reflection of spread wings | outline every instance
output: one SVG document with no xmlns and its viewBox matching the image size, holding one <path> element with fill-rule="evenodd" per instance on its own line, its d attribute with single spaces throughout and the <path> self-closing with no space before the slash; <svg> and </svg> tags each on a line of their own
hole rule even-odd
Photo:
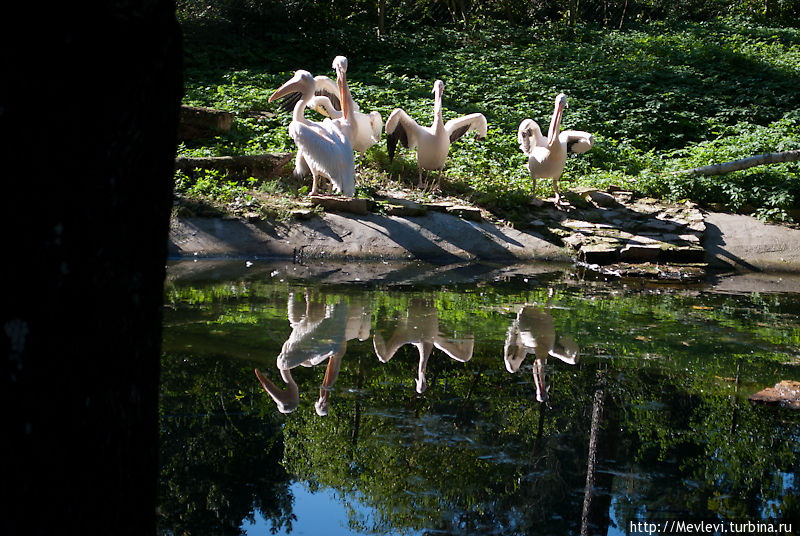
<svg viewBox="0 0 800 536">
<path fill-rule="evenodd" d="M 532 372 L 536 389 L 536 397 L 539 402 L 545 402 L 548 398 L 549 386 L 546 379 L 546 365 L 548 356 L 553 356 L 569 364 L 577 363 L 578 345 L 568 337 L 556 337 L 553 317 L 548 312 L 537 307 L 526 305 L 520 310 L 507 333 L 504 349 L 504 359 L 507 370 L 512 373 L 517 371 L 528 354 L 534 353 L 535 357 L 532 367 Z"/>
<path fill-rule="evenodd" d="M 438 314 L 436 308 L 420 300 L 415 300 L 409 307 L 406 317 L 399 320 L 390 339 L 386 341 L 381 333 L 375 333 L 373 340 L 374 347 L 379 359 L 383 362 L 388 362 L 395 354 L 399 348 L 407 344 L 411 344 L 417 347 L 421 357 L 427 358 L 434 347 L 438 348 L 444 352 L 453 359 L 463 362 L 468 361 L 472 356 L 474 345 L 474 336 L 466 335 L 462 338 L 449 338 L 442 335 L 439 330 Z"/>
<path fill-rule="evenodd" d="M 386 363 L 393 357 L 399 348 L 407 344 L 411 344 L 417 348 L 419 356 L 418 375 L 416 382 L 416 389 L 420 394 L 428 387 L 425 378 L 425 371 L 428 359 L 434 347 L 438 348 L 454 360 L 465 362 L 472 358 L 474 346 L 474 336 L 470 334 L 460 338 L 446 337 L 439 332 L 438 316 L 436 308 L 422 301 L 417 300 L 412 303 L 407 312 L 407 316 L 399 320 L 391 337 L 387 342 L 379 331 L 373 337 L 373 346 L 380 361 Z"/>
</svg>

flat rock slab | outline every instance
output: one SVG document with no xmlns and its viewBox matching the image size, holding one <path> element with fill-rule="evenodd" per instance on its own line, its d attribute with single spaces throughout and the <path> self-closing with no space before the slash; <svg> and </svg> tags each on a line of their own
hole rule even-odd
<svg viewBox="0 0 800 536">
<path fill-rule="evenodd" d="M 764 270 L 800 273 L 800 227 L 766 224 L 747 216 L 702 212 L 692 203 L 670 204 L 653 199 L 635 199 L 630 192 L 614 191 L 610 193 L 620 204 L 611 204 L 593 188 L 568 196 L 582 201 L 581 208 L 570 203 L 557 208 L 550 202 L 531 209 L 530 224 L 521 230 L 483 219 L 479 208 L 458 206 L 451 201 L 420 203 L 404 199 L 402 192 L 386 200 L 384 214 L 370 212 L 374 201 L 333 196 L 313 197 L 305 208 L 320 204 L 327 212 L 299 210 L 289 222 L 260 221 L 256 218 L 231 219 L 182 217 L 173 219 L 169 247 L 171 257 L 256 256 L 262 258 L 417 259 L 439 264 L 475 260 L 525 261 L 533 259 L 573 262 L 577 259 L 591 266 L 610 266 L 603 273 L 647 274 L 654 271 L 659 278 L 682 279 L 686 273 L 679 266 L 690 266 L 692 275 L 704 265 L 743 272 Z M 652 270 L 620 269 L 637 264 L 661 266 Z"/>
<path fill-rule="evenodd" d="M 474 222 L 451 215 L 430 211 L 425 217 L 397 217 L 370 213 L 362 216 L 334 213 L 327 213 L 309 220 L 296 220 L 289 222 L 251 222 L 210 218 L 179 218 L 172 221 L 169 245 L 171 258 L 192 257 L 242 257 L 303 259 L 324 258 L 379 260 L 420 260 L 440 265 L 475 260 L 510 262 L 537 260 L 572 262 L 573 258 L 569 251 L 548 241 L 534 233 L 485 222 Z"/>
<path fill-rule="evenodd" d="M 703 224 L 703 215 L 693 203 L 672 204 L 648 198 L 634 199 L 632 192 L 615 191 L 608 193 L 592 188 L 576 188 L 567 198 L 571 205 L 558 209 L 562 214 L 539 213 L 543 216 L 540 220 L 555 235 L 560 236 L 562 241 L 576 250 L 577 257 L 588 264 L 605 265 L 620 263 L 637 263 L 694 264 L 704 262 L 705 251 L 701 244 L 703 229 L 695 230 L 689 226 Z"/>
<path fill-rule="evenodd" d="M 386 201 L 387 206 L 386 211 L 387 215 L 400 216 L 424 216 L 427 212 L 427 208 L 421 204 L 411 200 L 403 199 L 388 198 Z"/>
<path fill-rule="evenodd" d="M 209 108 L 181 105 L 180 118 L 178 132 L 178 138 L 185 141 L 214 136 L 221 132 L 227 132 L 231 129 L 234 116 L 231 112 Z"/>
<path fill-rule="evenodd" d="M 366 199 L 331 196 L 323 196 L 316 195 L 308 197 L 313 206 L 321 206 L 324 210 L 334 212 L 343 212 L 361 215 L 366 215 L 368 212 L 368 203 Z"/>
<path fill-rule="evenodd" d="M 800 410 L 800 382 L 788 380 L 785 380 L 778 383 L 773 387 L 769 387 L 751 395 L 748 399 L 752 402 L 761 403 L 771 405 L 777 405 L 791 409 Z"/>
<path fill-rule="evenodd" d="M 451 214 L 470 221 L 480 222 L 483 218 L 480 209 L 468 206 L 457 206 L 451 206 L 446 209 L 447 213 Z"/>
<path fill-rule="evenodd" d="M 706 230 L 703 240 L 703 245 L 707 253 L 708 261 L 711 266 L 723 268 L 732 268 L 738 271 L 800 271 L 800 228 L 762 222 L 750 216 L 720 213 L 707 213 L 705 220 Z"/>
</svg>

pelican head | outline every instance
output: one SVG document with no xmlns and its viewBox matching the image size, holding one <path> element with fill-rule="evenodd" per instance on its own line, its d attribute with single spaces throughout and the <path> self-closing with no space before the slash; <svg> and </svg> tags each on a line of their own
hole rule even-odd
<svg viewBox="0 0 800 536">
<path fill-rule="evenodd" d="M 348 66 L 348 61 L 346 57 L 340 55 L 335 57 L 332 63 L 332 68 L 336 71 L 338 76 L 340 70 L 342 73 L 346 73 Z"/>
<path fill-rule="evenodd" d="M 434 83 L 432 91 L 439 99 L 443 95 L 444 87 L 444 82 L 441 80 L 436 80 Z"/>
<path fill-rule="evenodd" d="M 348 64 L 347 58 L 343 56 L 338 56 L 334 58 L 332 65 L 337 75 L 337 86 L 339 90 L 339 95 L 342 105 L 342 112 L 345 120 L 349 120 L 351 116 L 351 112 L 354 108 L 354 104 L 347 86 L 346 75 Z"/>
<path fill-rule="evenodd" d="M 562 108 L 568 108 L 567 97 L 567 95 L 563 93 L 559 93 L 556 98 L 555 101 L 556 106 Z"/>
<path fill-rule="evenodd" d="M 314 92 L 314 78 L 308 71 L 302 70 L 298 70 L 293 77 L 281 86 L 269 97 L 268 102 L 271 102 L 276 99 L 288 94 L 297 92 L 301 93 L 306 100 L 312 97 Z"/>
</svg>

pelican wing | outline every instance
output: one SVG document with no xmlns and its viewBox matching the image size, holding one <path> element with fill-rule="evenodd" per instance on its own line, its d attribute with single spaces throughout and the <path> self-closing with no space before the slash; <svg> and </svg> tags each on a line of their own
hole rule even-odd
<svg viewBox="0 0 800 536">
<path fill-rule="evenodd" d="M 508 329 L 504 346 L 504 360 L 507 371 L 513 373 L 518 371 L 522 363 L 528 354 L 527 350 L 520 340 L 520 335 L 519 322 L 517 318 Z"/>
<path fill-rule="evenodd" d="M 455 142 L 471 130 L 477 130 L 476 139 L 480 140 L 486 137 L 488 129 L 487 121 L 484 115 L 480 113 L 475 113 L 449 120 L 444 126 L 451 143 Z"/>
<path fill-rule="evenodd" d="M 568 152 L 580 154 L 587 152 L 593 147 L 594 142 L 593 135 L 587 132 L 574 130 L 567 130 L 561 132 L 559 136 L 561 140 L 566 142 Z"/>
<path fill-rule="evenodd" d="M 369 112 L 369 120 L 371 128 L 371 138 L 373 144 L 377 143 L 380 139 L 383 126 L 383 122 L 380 113 L 376 111 Z"/>
<path fill-rule="evenodd" d="M 524 154 L 530 156 L 532 153 L 535 147 L 545 147 L 547 144 L 547 140 L 542 133 L 538 123 L 531 119 L 525 119 L 520 124 L 518 130 L 518 141 L 520 145 L 520 148 Z"/>
<path fill-rule="evenodd" d="M 474 346 L 474 335 L 467 335 L 461 339 L 454 339 L 442 337 L 437 337 L 433 344 L 453 359 L 462 362 L 468 361 L 472 358 Z"/>
<path fill-rule="evenodd" d="M 320 96 L 327 97 L 332 104 L 334 109 L 340 111 L 342 110 L 339 93 L 338 84 L 326 76 L 314 76 L 315 90 L 315 96 Z"/>
<path fill-rule="evenodd" d="M 337 83 L 326 76 L 318 76 L 314 78 L 314 95 L 318 97 L 327 97 L 330 109 L 340 111 L 342 110 Z M 291 111 L 303 95 L 299 92 L 293 92 L 287 94 L 278 100 L 279 107 L 285 111 Z M 313 99 L 307 105 L 307 107 L 316 108 L 312 105 Z"/>
<path fill-rule="evenodd" d="M 418 144 L 419 136 L 419 132 L 423 127 L 419 126 L 403 109 L 397 108 L 392 111 L 385 125 L 385 130 L 387 137 L 387 148 L 390 160 L 391 161 L 395 153 L 396 146 L 398 141 L 406 148 L 415 148 Z"/>
<path fill-rule="evenodd" d="M 350 143 L 338 127 L 329 120 L 325 120 L 322 124 L 317 123 L 310 125 L 297 122 L 290 124 L 289 132 L 302 154 L 309 168 L 331 179 L 335 186 L 346 195 L 350 196 L 354 195 L 354 164 L 353 151 Z"/>
</svg>

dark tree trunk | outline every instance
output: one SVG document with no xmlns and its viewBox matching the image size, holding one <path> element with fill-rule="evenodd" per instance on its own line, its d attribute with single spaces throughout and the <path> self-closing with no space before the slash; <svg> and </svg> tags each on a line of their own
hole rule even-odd
<svg viewBox="0 0 800 536">
<path fill-rule="evenodd" d="M 568 18 L 570 28 L 574 28 L 576 23 L 577 17 L 577 8 L 578 0 L 569 0 L 569 20 Z"/>
<path fill-rule="evenodd" d="M 386 0 L 379 0 L 378 5 L 378 35 L 382 37 L 385 33 L 384 28 L 385 22 L 385 18 Z"/>
<path fill-rule="evenodd" d="M 4 443 L 11 449 L 3 458 L 4 509 L 0 516 L 2 534 L 154 534 L 158 464 L 158 385 L 162 296 L 177 128 L 182 91 L 180 30 L 175 19 L 175 2 L 120 0 L 112 3 L 60 4 L 12 3 L 3 18 L 7 25 L 25 26 L 21 32 L 3 28 L 2 58 L 5 72 L 0 80 L 0 119 L 5 159 L 26 162 L 25 168 L 5 171 L 4 198 L 6 274 L 0 335 L 6 366 L 4 381 Z"/>
<path fill-rule="evenodd" d="M 587 461 L 587 472 L 581 521 L 581 535 L 598 534 L 607 534 L 610 523 L 610 512 L 613 478 L 612 473 L 608 471 L 600 471 L 601 467 L 607 460 L 615 458 L 617 438 L 616 431 L 619 427 L 617 412 L 612 399 L 606 394 L 607 370 L 599 368 L 596 373 L 595 391 L 593 397 L 592 414 Z"/>
</svg>

